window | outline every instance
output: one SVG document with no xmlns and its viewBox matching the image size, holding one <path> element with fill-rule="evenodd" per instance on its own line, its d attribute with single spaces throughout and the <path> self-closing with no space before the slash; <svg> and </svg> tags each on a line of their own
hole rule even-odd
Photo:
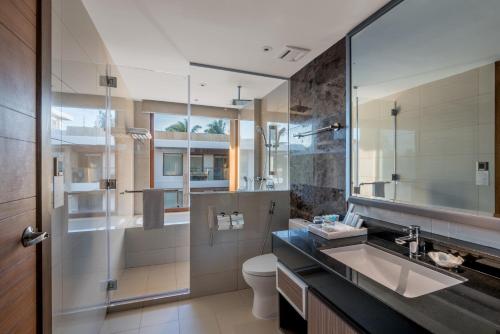
<svg viewBox="0 0 500 334">
<path fill-rule="evenodd" d="M 171 190 L 165 191 L 164 196 L 164 205 L 165 209 L 178 208 L 183 207 L 183 190 L 181 189 L 174 189 L 176 190 Z"/>
<path fill-rule="evenodd" d="M 183 155 L 180 153 L 164 153 L 163 156 L 163 175 L 166 176 L 182 176 L 183 174 Z"/>
<path fill-rule="evenodd" d="M 191 180 L 200 181 L 205 180 L 207 179 L 207 175 L 205 175 L 203 167 L 203 155 L 191 155 L 190 160 L 190 162 Z"/>
<path fill-rule="evenodd" d="M 228 180 L 229 178 L 229 167 L 228 156 L 214 156 L 214 180 Z"/>
</svg>

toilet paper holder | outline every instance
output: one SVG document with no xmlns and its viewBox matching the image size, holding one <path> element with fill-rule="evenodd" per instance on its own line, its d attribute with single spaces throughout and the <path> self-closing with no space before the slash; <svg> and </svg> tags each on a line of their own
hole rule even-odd
<svg viewBox="0 0 500 334">
<path fill-rule="evenodd" d="M 224 212 L 221 212 L 217 214 L 217 231 L 231 230 L 235 230 L 242 229 L 244 224 L 244 218 L 243 213 L 241 213 L 237 211 L 233 211 L 232 213 L 228 214 Z"/>
<path fill-rule="evenodd" d="M 238 230 L 243 228 L 244 224 L 244 220 L 243 213 L 237 211 L 233 211 L 230 215 L 224 212 L 217 212 L 214 206 L 208 206 L 208 216 L 209 238 L 209 245 L 213 246 L 214 241 L 214 237 L 215 231 L 221 231 Z"/>
</svg>

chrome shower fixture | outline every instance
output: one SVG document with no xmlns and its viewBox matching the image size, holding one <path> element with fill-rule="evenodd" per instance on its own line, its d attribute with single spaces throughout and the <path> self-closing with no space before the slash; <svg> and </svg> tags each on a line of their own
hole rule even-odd
<svg viewBox="0 0 500 334">
<path fill-rule="evenodd" d="M 260 134 L 263 138 L 265 147 L 270 147 L 272 146 L 268 145 L 267 138 L 265 132 L 261 126 L 260 125 L 256 125 L 256 132 Z"/>
<path fill-rule="evenodd" d="M 248 103 L 252 101 L 251 100 L 245 99 L 241 99 L 241 92 L 242 86 L 240 85 L 237 86 L 238 91 L 238 95 L 237 98 L 232 100 L 232 105 L 237 106 L 244 106 Z"/>
<path fill-rule="evenodd" d="M 144 128 L 127 128 L 127 129 L 126 133 L 130 135 L 134 140 L 137 140 L 142 142 L 146 140 L 148 140 L 152 138 L 152 136 L 149 130 Z"/>
</svg>

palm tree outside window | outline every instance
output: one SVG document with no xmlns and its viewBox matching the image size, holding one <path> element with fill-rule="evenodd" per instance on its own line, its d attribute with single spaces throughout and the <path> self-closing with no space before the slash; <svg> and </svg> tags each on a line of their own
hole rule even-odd
<svg viewBox="0 0 500 334">
<path fill-rule="evenodd" d="M 214 120 L 211 122 L 207 124 L 207 128 L 204 131 L 205 133 L 210 134 L 226 134 L 227 121 L 220 119 L 218 120 Z"/>
<path fill-rule="evenodd" d="M 186 117 L 185 119 L 181 121 L 177 121 L 177 122 L 165 128 L 165 131 L 170 132 L 187 132 L 188 124 L 188 120 Z M 200 125 L 196 125 L 192 127 L 190 132 L 192 133 L 196 133 L 202 128 Z"/>
</svg>

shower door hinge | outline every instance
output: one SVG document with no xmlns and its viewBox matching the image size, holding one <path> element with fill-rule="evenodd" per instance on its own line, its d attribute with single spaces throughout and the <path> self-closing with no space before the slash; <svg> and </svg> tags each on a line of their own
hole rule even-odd
<svg viewBox="0 0 500 334">
<path fill-rule="evenodd" d="M 391 108 L 391 116 L 397 116 L 399 112 L 399 108 L 395 106 L 392 110 Z"/>
<path fill-rule="evenodd" d="M 100 86 L 105 87 L 117 88 L 117 77 L 111 76 L 102 75 L 101 77 L 100 75 Z"/>
<path fill-rule="evenodd" d="M 400 175 L 398 174 L 393 174 L 391 175 L 392 181 L 399 181 L 400 179 Z"/>
<path fill-rule="evenodd" d="M 116 179 L 103 179 L 101 180 L 100 181 L 100 189 L 116 189 Z"/>
<path fill-rule="evenodd" d="M 110 291 L 117 290 L 118 286 L 117 280 L 108 280 L 107 283 L 107 288 L 106 286 L 107 291 Z"/>
</svg>

